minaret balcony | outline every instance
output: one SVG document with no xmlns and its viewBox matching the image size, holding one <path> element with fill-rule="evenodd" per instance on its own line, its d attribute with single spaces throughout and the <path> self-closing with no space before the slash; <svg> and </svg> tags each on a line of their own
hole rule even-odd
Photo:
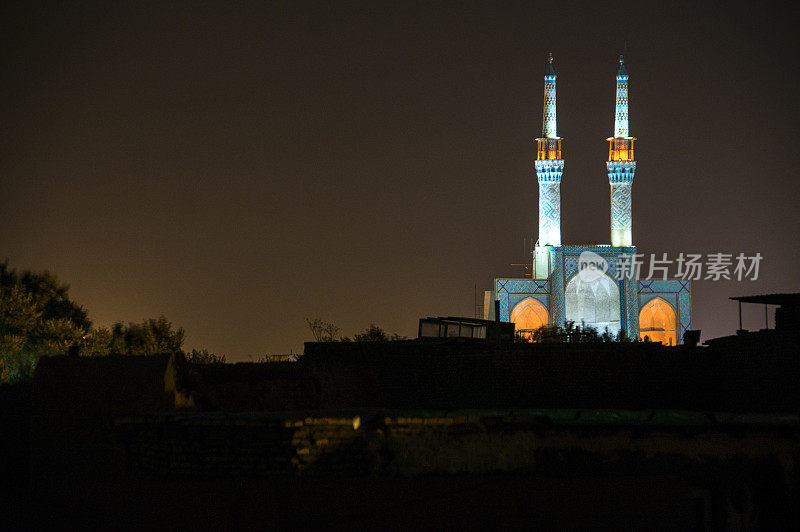
<svg viewBox="0 0 800 532">
<path fill-rule="evenodd" d="M 562 159 L 561 152 L 561 138 L 537 138 L 537 160 L 541 161 L 544 160 L 558 160 Z"/>
<path fill-rule="evenodd" d="M 636 163 L 635 161 L 607 161 L 607 168 L 610 184 L 617 184 L 632 183 L 634 178 Z"/>
<path fill-rule="evenodd" d="M 538 160 L 534 162 L 539 184 L 550 183 L 560 183 L 564 166 L 564 160 Z"/>
<path fill-rule="evenodd" d="M 610 142 L 609 151 L 609 157 L 608 161 L 634 161 L 634 142 L 636 139 L 632 137 L 621 137 L 619 138 L 609 138 L 606 140 Z"/>
</svg>

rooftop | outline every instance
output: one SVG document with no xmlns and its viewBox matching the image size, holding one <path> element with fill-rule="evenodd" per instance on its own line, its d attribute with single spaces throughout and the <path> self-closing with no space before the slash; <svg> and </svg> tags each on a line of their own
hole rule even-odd
<svg viewBox="0 0 800 532">
<path fill-rule="evenodd" d="M 793 306 L 800 306 L 800 293 L 778 293 L 776 294 L 771 294 L 744 296 L 730 297 L 729 299 L 745 303 L 752 303 L 772 305 Z"/>
</svg>

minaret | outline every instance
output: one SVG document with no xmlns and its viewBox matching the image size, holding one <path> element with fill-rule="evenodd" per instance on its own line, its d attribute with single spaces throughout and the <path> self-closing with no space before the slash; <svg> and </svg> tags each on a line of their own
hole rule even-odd
<svg viewBox="0 0 800 532">
<path fill-rule="evenodd" d="M 542 137 L 536 139 L 538 147 L 535 165 L 539 187 L 539 231 L 534 253 L 534 279 L 545 279 L 549 277 L 550 271 L 548 246 L 561 246 L 560 185 L 564 164 L 561 154 L 561 138 L 557 136 L 556 119 L 556 74 L 553 67 L 553 57 L 551 52 L 548 57 L 548 61 L 544 78 L 544 96 Z"/>
<path fill-rule="evenodd" d="M 631 190 L 636 166 L 634 155 L 634 138 L 629 135 L 628 110 L 628 75 L 624 65 L 624 58 L 620 55 L 620 66 L 617 74 L 615 123 L 614 128 L 614 137 L 606 139 L 610 142 L 609 156 L 607 164 L 607 168 L 611 190 L 611 246 L 632 246 Z"/>
</svg>

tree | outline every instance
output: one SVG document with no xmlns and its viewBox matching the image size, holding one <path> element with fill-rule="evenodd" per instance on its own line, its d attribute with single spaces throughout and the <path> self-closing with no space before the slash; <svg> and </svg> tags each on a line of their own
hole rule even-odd
<svg viewBox="0 0 800 532">
<path fill-rule="evenodd" d="M 523 333 L 524 334 L 516 333 L 515 342 L 550 343 L 622 343 L 639 342 L 638 338 L 632 340 L 627 336 L 626 332 L 623 328 L 615 335 L 611 333 L 607 326 L 604 330 L 602 334 L 592 327 L 585 324 L 577 325 L 572 321 L 568 321 L 563 328 L 556 326 L 543 326 L 535 330 L 531 334 Z"/>
<path fill-rule="evenodd" d="M 307 324 L 316 342 L 333 342 L 339 339 L 340 328 L 332 323 L 324 322 L 317 318 L 313 319 L 313 320 L 306 318 Z"/>
<path fill-rule="evenodd" d="M 110 329 L 106 327 L 93 328 L 84 338 L 80 351 L 80 356 L 106 356 L 112 353 L 113 343 L 114 338 Z"/>
<path fill-rule="evenodd" d="M 131 355 L 147 355 L 182 352 L 185 335 L 183 328 L 174 329 L 170 321 L 163 316 L 146 319 L 139 323 L 115 323 L 111 328 L 103 327 L 92 328 L 87 312 L 82 306 L 71 300 L 68 294 L 69 286 L 61 283 L 48 271 L 38 273 L 27 271 L 20 273 L 10 269 L 7 261 L 0 263 L 0 381 L 7 382 L 31 378 L 39 357 L 72 354 L 84 356 Z M 190 353 L 190 359 L 197 363 L 225 362 L 225 357 L 215 355 L 204 349 Z"/>
<path fill-rule="evenodd" d="M 88 331 L 92 324 L 88 317 L 87 311 L 80 305 L 70 299 L 68 293 L 69 285 L 60 283 L 55 275 L 46 270 L 40 273 L 28 271 L 19 273 L 15 270 L 9 270 L 8 261 L 0 263 L 0 288 L 9 289 L 18 285 L 26 294 L 30 294 L 37 307 L 41 310 L 43 319 L 66 319 L 82 330 Z"/>
<path fill-rule="evenodd" d="M 83 308 L 68 297 L 68 285 L 63 285 L 50 272 L 35 273 L 28 271 L 20 273 L 9 269 L 7 261 L 0 264 L 0 381 L 9 382 L 30 378 L 40 356 L 64 355 L 72 346 L 78 346 L 92 325 Z"/>
<path fill-rule="evenodd" d="M 38 360 L 42 356 L 51 356 L 65 354 L 71 346 L 78 345 L 85 331 L 67 318 L 47 318 L 42 302 L 19 286 L 0 289 L 0 381 L 9 382 L 26 379 L 31 376 Z"/>
<path fill-rule="evenodd" d="M 174 329 L 170 321 L 164 315 L 156 319 L 152 318 L 146 319 L 141 323 L 129 322 L 126 326 L 121 322 L 115 323 L 110 329 L 104 328 L 95 329 L 87 336 L 87 340 L 81 351 L 83 356 L 101 356 L 111 354 L 138 356 L 181 352 L 186 333 L 183 328 Z"/>
<path fill-rule="evenodd" d="M 371 323 L 367 329 L 360 333 L 356 333 L 354 336 L 354 341 L 358 342 L 379 341 L 385 341 L 389 339 L 385 331 L 373 323 Z"/>
<path fill-rule="evenodd" d="M 620 330 L 616 336 L 615 341 L 619 343 L 631 343 L 632 341 L 628 336 L 626 330 L 624 329 L 620 329 Z M 633 341 L 638 341 L 638 338 L 635 340 Z"/>
<path fill-rule="evenodd" d="M 306 319 L 307 324 L 316 342 L 350 342 L 351 338 L 344 336 L 340 336 L 340 328 L 332 323 L 324 322 L 319 319 Z M 355 334 L 352 341 L 358 342 L 377 341 L 386 341 L 407 340 L 407 338 L 396 333 L 389 335 L 381 328 L 374 323 L 370 323 L 369 327 L 363 331 Z"/>
<path fill-rule="evenodd" d="M 189 363 L 196 364 L 222 364 L 226 363 L 226 355 L 216 355 L 204 348 L 200 350 L 194 349 L 186 355 L 186 358 Z"/>
</svg>

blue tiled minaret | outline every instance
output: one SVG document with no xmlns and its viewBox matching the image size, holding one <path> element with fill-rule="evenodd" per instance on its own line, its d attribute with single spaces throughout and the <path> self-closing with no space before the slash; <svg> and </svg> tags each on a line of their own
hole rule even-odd
<svg viewBox="0 0 800 532">
<path fill-rule="evenodd" d="M 549 255 L 548 250 L 550 246 L 561 246 L 560 185 L 564 164 L 561 154 L 561 138 L 557 136 L 556 117 L 556 74 L 553 67 L 553 55 L 549 54 L 544 80 L 544 96 L 542 137 L 537 139 L 537 158 L 535 165 L 539 188 L 538 240 L 534 252 L 534 279 L 547 279 L 550 273 Z"/>
<path fill-rule="evenodd" d="M 611 244 L 616 247 L 625 246 L 632 246 L 631 190 L 635 172 L 634 145 L 635 138 L 631 137 L 629 133 L 628 108 L 628 76 L 622 55 L 620 58 L 620 66 L 617 74 L 615 123 L 614 128 L 614 137 L 608 138 L 610 144 L 607 168 L 611 190 Z"/>
<path fill-rule="evenodd" d="M 640 279 L 637 273 L 637 250 L 632 241 L 631 191 L 635 170 L 634 139 L 629 133 L 628 74 L 621 56 L 616 79 L 616 104 L 613 137 L 606 139 L 610 143 L 607 167 L 611 191 L 611 244 L 562 244 L 560 225 L 560 186 L 564 162 L 556 126 L 556 76 L 551 53 L 548 59 L 545 75 L 542 137 L 537 139 L 538 150 L 535 164 L 539 189 L 539 237 L 533 258 L 534 278 L 495 278 L 491 291 L 486 292 L 485 319 L 494 319 L 495 300 L 498 320 L 512 322 L 522 337 L 535 338 L 532 332 L 543 326 L 567 327 L 569 322 L 614 335 L 623 332 L 632 340 L 647 335 L 668 345 L 681 344 L 682 335 L 691 328 L 691 282 L 685 279 Z"/>
</svg>

